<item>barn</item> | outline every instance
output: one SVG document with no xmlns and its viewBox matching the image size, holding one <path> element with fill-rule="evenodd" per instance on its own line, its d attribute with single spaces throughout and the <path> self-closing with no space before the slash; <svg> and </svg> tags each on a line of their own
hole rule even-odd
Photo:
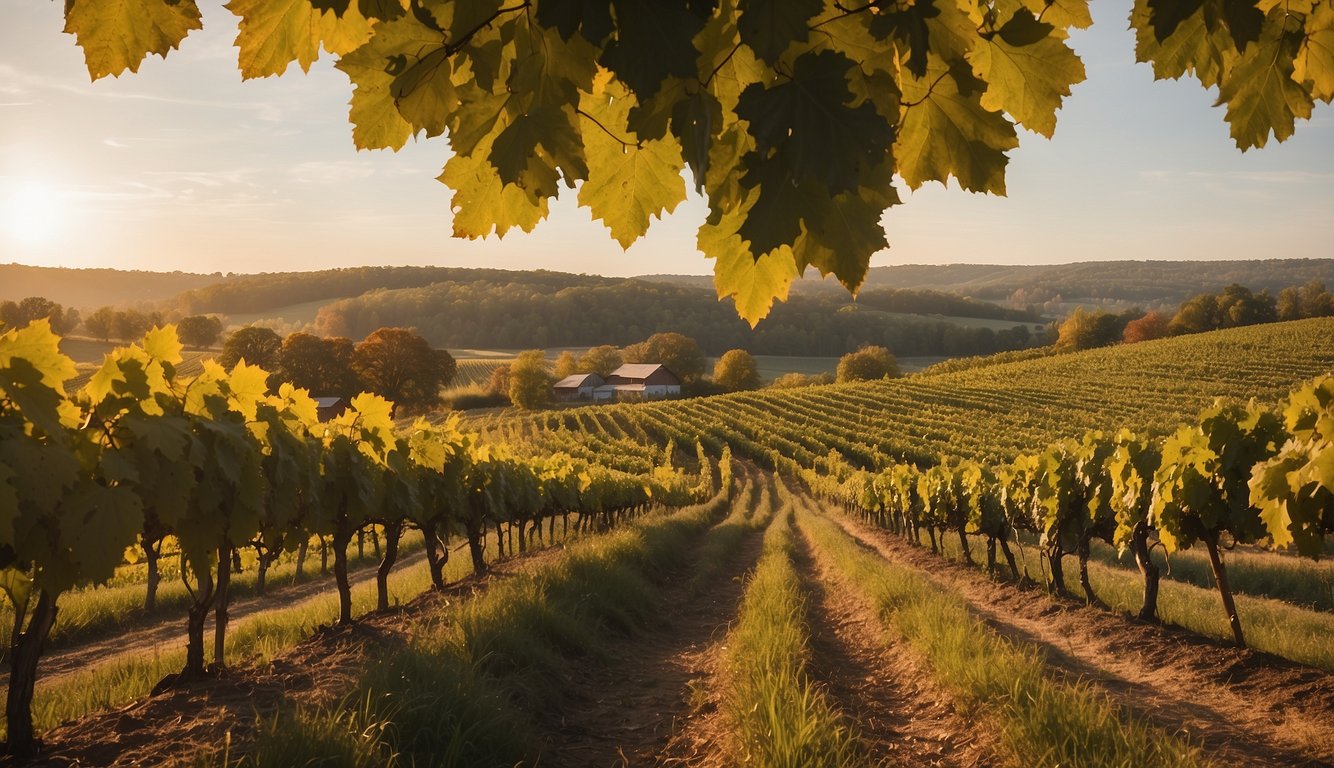
<svg viewBox="0 0 1334 768">
<path fill-rule="evenodd" d="M 646 399 L 653 399 L 681 395 L 681 380 L 662 364 L 626 364 L 617 369 L 608 376 L 604 385 L 595 390 L 594 399 L 599 400 L 615 399 L 630 395 Z"/>
<path fill-rule="evenodd" d="M 581 400 L 593 400 L 596 389 L 604 385 L 604 379 L 595 373 L 587 374 L 574 374 L 558 381 L 553 387 L 553 397 L 558 402 L 573 402 Z"/>
</svg>

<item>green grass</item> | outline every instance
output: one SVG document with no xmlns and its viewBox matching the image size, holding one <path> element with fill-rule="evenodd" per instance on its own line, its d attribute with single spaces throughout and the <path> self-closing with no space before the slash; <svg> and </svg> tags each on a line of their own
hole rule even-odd
<svg viewBox="0 0 1334 768">
<path fill-rule="evenodd" d="M 707 503 L 671 514 L 650 516 L 618 530 L 570 545 L 564 556 L 500 582 L 470 600 L 425 619 L 409 630 L 410 646 L 379 659 L 365 671 L 357 688 L 339 707 L 286 713 L 263 728 L 254 753 L 239 762 L 243 765 L 511 766 L 535 758 L 539 750 L 534 715 L 559 700 L 559 675 L 568 658 L 597 654 L 608 639 L 627 635 L 656 617 L 656 581 L 689 560 L 692 539 L 707 529 L 726 507 L 726 496 L 721 493 Z"/>
<path fill-rule="evenodd" d="M 123 654 L 47 683 L 39 677 L 33 704 L 34 724 L 39 731 L 96 711 L 118 706 L 147 694 L 163 677 L 184 668 L 185 653 L 183 645 L 144 652 Z M 332 591 L 310 597 L 285 607 L 247 618 L 234 618 L 228 630 L 226 661 L 233 664 L 248 660 L 265 661 L 307 638 L 320 626 L 331 624 L 338 616 L 338 594 Z M 426 591 L 431 585 L 425 561 L 392 571 L 388 581 L 391 605 L 407 602 Z M 375 609 L 376 585 L 372 579 L 352 589 L 354 615 L 361 615 Z M 445 580 L 458 580 L 472 572 L 468 557 L 456 553 L 445 566 Z M 488 537 L 485 548 L 488 560 L 497 556 L 494 537 Z M 206 631 L 206 658 L 212 659 L 212 628 Z M 186 626 L 183 612 L 180 617 L 182 635 Z"/>
<path fill-rule="evenodd" d="M 739 762 L 764 768 L 798 768 L 802 766 L 854 766 L 871 764 L 858 748 L 855 732 L 807 674 L 809 658 L 806 599 L 792 561 L 794 547 L 791 498 L 775 515 L 764 537 L 764 552 L 748 584 L 736 626 L 729 632 L 724 660 L 725 707 L 742 749 Z"/>
<path fill-rule="evenodd" d="M 171 617 L 183 617 L 191 601 L 188 591 L 179 579 L 174 561 L 164 560 L 161 566 L 163 577 L 159 586 L 155 611 L 144 610 L 146 570 L 140 565 L 120 568 L 115 585 L 82 588 L 60 596 L 57 622 L 45 646 L 49 649 L 66 648 L 118 632 L 124 632 Z M 284 587 L 322 579 L 332 584 L 332 573 L 321 575 L 319 568 L 319 548 L 314 544 L 309 550 L 302 577 L 297 578 L 295 555 L 283 556 L 267 573 L 266 590 L 274 602 L 282 600 Z M 230 588 L 232 598 L 236 601 L 256 595 L 257 572 L 251 563 L 241 573 L 233 573 Z M 0 600 L 0 642 L 7 650 L 12 629 L 12 604 L 5 598 Z M 356 568 L 378 562 L 368 539 L 365 557 L 358 556 L 355 543 L 349 547 L 349 568 Z M 399 557 L 404 558 L 423 547 L 419 533 L 408 532 L 400 542 Z M 332 569 L 333 553 L 330 547 L 329 564 Z"/>
<path fill-rule="evenodd" d="M 1248 647 L 1334 673 L 1334 613 L 1303 608 L 1281 600 L 1246 595 L 1237 587 L 1235 602 Z M 1206 586 L 1197 586 L 1164 577 L 1160 582 L 1157 614 L 1162 622 L 1205 636 L 1231 643 L 1232 633 L 1211 575 Z M 1142 602 L 1142 582 L 1138 571 L 1090 560 L 1090 579 L 1095 595 L 1115 611 L 1136 615 Z M 1288 567 L 1287 558 L 1273 555 L 1245 553 L 1223 553 L 1231 584 L 1234 559 L 1251 566 L 1256 558 L 1265 561 L 1262 571 L 1268 573 Z M 1044 567 L 1036 547 L 1026 546 L 1015 552 L 1021 572 L 1041 582 Z M 1082 597 L 1076 558 L 1067 556 L 1064 571 L 1066 587 L 1071 594 Z M 942 536 L 943 553 L 952 559 L 961 559 L 957 535 Z M 1315 564 L 1293 560 L 1294 573 L 1304 573 L 1309 581 Z M 1242 584 L 1254 576 L 1243 566 L 1239 574 Z"/>
<path fill-rule="evenodd" d="M 1325 612 L 1334 612 L 1334 560 L 1315 561 L 1289 554 L 1240 549 L 1223 553 L 1230 586 L 1238 593 L 1281 600 L 1303 608 Z M 1207 553 L 1202 550 L 1184 550 L 1167 557 L 1156 547 L 1151 554 L 1165 578 L 1207 589 L 1214 589 L 1214 579 Z M 1110 567 L 1134 570 L 1136 566 L 1130 553 L 1121 558 L 1113 547 L 1095 541 L 1092 551 L 1094 560 Z"/>
<path fill-rule="evenodd" d="M 862 548 L 832 520 L 803 510 L 798 519 L 820 553 L 876 607 L 889 630 L 903 637 L 909 646 L 927 662 L 932 676 L 968 710 L 987 719 L 983 727 L 997 729 L 1008 763 L 1015 766 L 1190 766 L 1207 764 L 1199 749 L 1186 739 L 1153 728 L 1120 711 L 1104 694 L 1085 683 L 1066 684 L 1046 677 L 1043 658 L 1034 648 L 1002 639 L 970 615 L 965 601 L 956 593 L 939 587 L 918 571 L 883 560 Z"/>
</svg>

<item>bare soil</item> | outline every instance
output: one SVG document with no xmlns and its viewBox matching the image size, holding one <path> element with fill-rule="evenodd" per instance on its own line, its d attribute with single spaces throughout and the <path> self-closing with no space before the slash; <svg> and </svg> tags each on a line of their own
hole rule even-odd
<svg viewBox="0 0 1334 768">
<path fill-rule="evenodd" d="M 83 671 L 121 656 L 173 649 L 183 649 L 187 644 L 184 613 L 180 616 L 153 623 L 128 627 L 118 633 L 90 642 L 44 654 L 40 662 L 38 684 L 45 685 L 74 672 Z M 272 585 L 266 593 L 230 602 L 228 609 L 228 631 L 233 631 L 269 611 L 287 609 L 293 604 L 319 594 L 332 593 L 336 586 L 331 578 L 315 579 L 291 586 Z M 378 564 L 362 566 L 348 575 L 353 587 L 374 580 Z M 394 569 L 409 567 L 425 558 L 424 552 L 419 551 L 400 559 Z M 9 672 L 7 668 L 0 675 L 0 685 L 8 686 Z"/>
<path fill-rule="evenodd" d="M 546 713 L 546 725 L 552 736 L 540 762 L 541 766 L 591 767 L 682 764 L 701 766 L 718 764 L 721 752 L 717 747 L 728 731 L 717 715 L 717 661 L 730 623 L 736 618 L 746 578 L 758 560 L 762 542 L 759 533 L 750 532 L 738 551 L 707 590 L 694 588 L 685 568 L 665 592 L 661 603 L 663 614 L 660 624 L 614 645 L 604 657 L 572 663 L 565 681 L 559 710 Z"/>
<path fill-rule="evenodd" d="M 201 756 L 221 753 L 231 744 L 233 757 L 252 744 L 261 724 L 285 707 L 332 705 L 353 688 L 368 660 L 404 646 L 411 641 L 410 629 L 421 615 L 445 609 L 452 601 L 465 600 L 488 587 L 493 582 L 536 567 L 562 552 L 562 547 L 554 546 L 495 563 L 483 577 L 469 576 L 451 584 L 443 591 L 431 590 L 401 606 L 366 615 L 349 627 L 327 626 L 267 664 L 245 663 L 135 701 L 118 709 L 83 717 L 42 734 L 46 748 L 37 766 L 152 766 L 191 765 Z"/>
<path fill-rule="evenodd" d="M 976 615 L 999 634 L 1040 649 L 1055 673 L 1091 682 L 1131 712 L 1162 727 L 1188 735 L 1220 764 L 1236 766 L 1334 766 L 1334 675 L 1259 652 L 1239 649 L 1178 629 L 1146 623 L 1081 603 L 1054 599 L 1041 591 L 991 579 L 979 569 L 949 560 L 909 544 L 893 534 L 837 513 L 830 515 L 852 535 L 890 561 L 914 567 L 939 584 L 962 595 Z"/>
<path fill-rule="evenodd" d="M 876 764 L 890 766 L 987 766 L 995 764 L 994 729 L 979 728 L 957 710 L 953 699 L 935 684 L 914 653 L 889 636 L 870 604 L 851 584 L 841 579 L 804 536 L 799 539 L 795 563 L 809 598 L 808 605 L 812 658 L 808 669 L 813 679 L 820 680 L 832 703 L 855 723 L 857 737 Z"/>
</svg>

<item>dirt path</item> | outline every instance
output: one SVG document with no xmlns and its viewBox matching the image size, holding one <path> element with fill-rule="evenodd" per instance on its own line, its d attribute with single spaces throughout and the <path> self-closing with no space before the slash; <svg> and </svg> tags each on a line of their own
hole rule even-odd
<svg viewBox="0 0 1334 768">
<path fill-rule="evenodd" d="M 916 568 L 937 583 L 962 595 L 975 614 L 1001 635 L 1039 648 L 1060 673 L 1095 683 L 1128 710 L 1166 728 L 1186 733 L 1220 764 L 1235 766 L 1301 766 L 1334 765 L 1334 740 L 1330 737 L 1334 714 L 1334 675 L 1256 652 L 1227 647 L 1192 633 L 1135 622 L 1104 610 L 1052 599 L 1043 593 L 991 580 L 978 570 L 913 547 L 886 531 L 878 530 L 834 511 L 829 515 L 863 543 L 891 561 Z"/>
<path fill-rule="evenodd" d="M 715 695 L 719 688 L 707 682 L 716 672 L 716 659 L 730 623 L 735 619 L 745 585 L 745 578 L 758 560 L 763 539 L 759 531 L 749 531 L 739 549 L 706 590 L 693 588 L 688 577 L 692 566 L 668 577 L 675 580 L 662 597 L 663 619 L 661 625 L 616 644 L 605 657 L 578 662 L 570 667 L 561 703 L 548 730 L 555 735 L 541 758 L 541 766 L 598 767 L 660 764 L 713 765 L 720 757 L 716 742 L 724 727 L 717 721 L 716 700 L 703 701 L 703 694 Z"/>
<path fill-rule="evenodd" d="M 48 654 L 41 659 L 38 674 L 39 686 L 47 685 L 71 673 L 83 671 L 122 656 L 148 652 L 184 648 L 187 642 L 183 613 L 178 617 L 139 627 L 128 628 L 122 633 Z M 270 611 L 284 610 L 317 595 L 334 592 L 336 588 L 333 578 L 315 579 L 232 602 L 228 609 L 228 632 L 235 632 L 243 625 Z M 348 578 L 353 588 L 374 580 L 379 564 L 370 564 L 351 572 Z M 425 552 L 420 550 L 398 560 L 394 567 L 396 571 L 408 568 L 425 560 Z M 6 669 L 0 676 L 0 685 L 8 685 L 9 673 Z M 206 636 L 211 639 L 213 631 L 209 629 Z"/>
<path fill-rule="evenodd" d="M 950 697 L 938 688 L 912 652 L 890 638 L 869 603 L 824 560 L 819 558 L 805 535 L 798 537 L 795 564 L 808 596 L 812 656 L 809 671 L 813 679 L 820 681 L 833 704 L 856 724 L 858 740 L 864 745 L 876 764 L 894 766 L 985 766 L 995 764 L 994 731 L 971 724 L 956 711 Z"/>
</svg>

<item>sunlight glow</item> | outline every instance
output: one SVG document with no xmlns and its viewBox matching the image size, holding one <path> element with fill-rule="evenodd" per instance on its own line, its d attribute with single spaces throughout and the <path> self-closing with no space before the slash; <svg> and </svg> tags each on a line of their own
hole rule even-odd
<svg viewBox="0 0 1334 768">
<path fill-rule="evenodd" d="M 39 182 L 24 182 L 16 185 L 0 202 L 0 229 L 11 238 L 21 243 L 32 244 L 48 241 L 56 235 L 64 218 L 63 211 L 65 203 L 58 191 L 48 184 Z"/>
</svg>

